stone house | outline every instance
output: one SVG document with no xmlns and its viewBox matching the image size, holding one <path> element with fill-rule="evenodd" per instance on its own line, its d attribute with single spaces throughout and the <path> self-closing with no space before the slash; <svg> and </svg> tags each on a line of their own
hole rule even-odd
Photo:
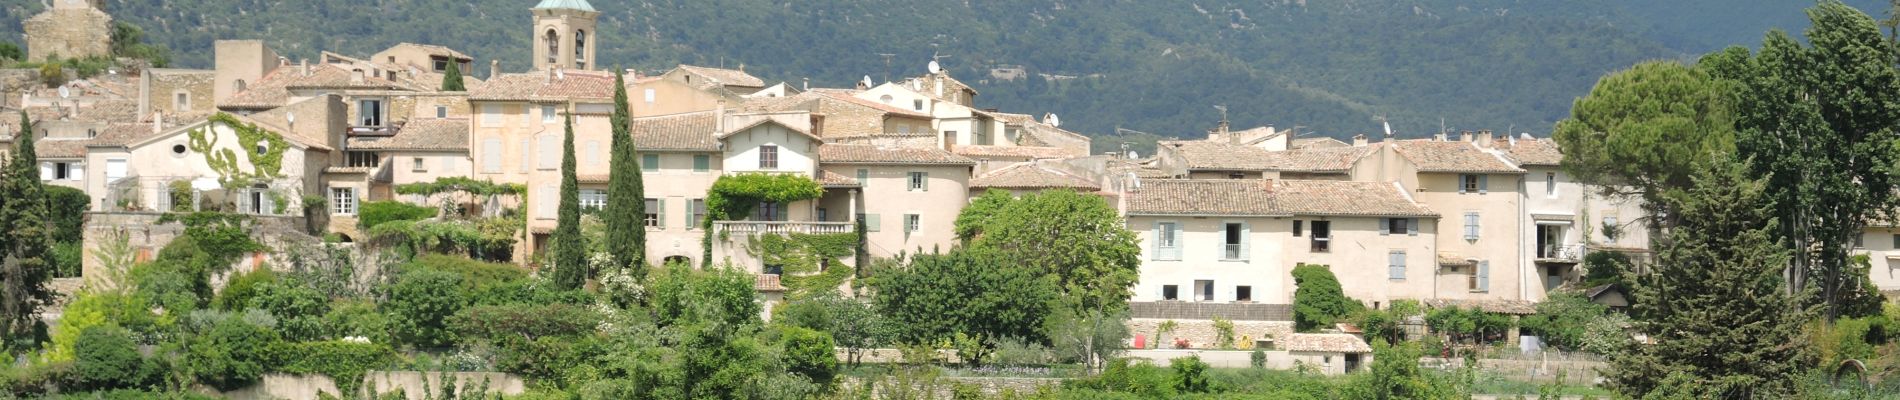
<svg viewBox="0 0 1900 400">
<path fill-rule="evenodd" d="M 933 147 L 915 147 L 869 144 L 828 144 L 820 148 L 819 157 L 823 170 L 836 177 L 855 180 L 858 186 L 848 192 L 829 191 L 820 204 L 827 221 L 855 222 L 858 217 L 865 221 L 868 252 L 874 256 L 887 257 L 901 252 L 913 254 L 934 250 L 947 250 L 956 244 L 953 226 L 958 213 L 968 201 L 973 160 Z"/>
<path fill-rule="evenodd" d="M 50 8 L 32 17 L 26 19 L 23 23 L 28 61 L 46 61 L 49 57 L 78 58 L 110 55 L 112 17 L 100 9 L 102 0 L 52 0 Z"/>
</svg>

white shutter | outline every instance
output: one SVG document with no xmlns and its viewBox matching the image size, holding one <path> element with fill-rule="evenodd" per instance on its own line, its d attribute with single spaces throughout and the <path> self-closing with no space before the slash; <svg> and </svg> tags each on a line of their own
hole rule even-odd
<svg viewBox="0 0 1900 400">
<path fill-rule="evenodd" d="M 1379 231 L 1379 235 L 1384 236 L 1388 235 L 1390 230 L 1390 225 L 1391 219 L 1385 218 L 1379 218 L 1378 221 L 1379 225 L 1378 229 Z"/>
<path fill-rule="evenodd" d="M 543 219 L 551 219 L 555 217 L 556 209 L 558 202 L 557 191 L 555 187 L 551 186 L 544 186 L 540 191 L 540 193 L 534 201 L 538 203 L 536 207 L 539 211 L 539 217 Z"/>
<path fill-rule="evenodd" d="M 1420 231 L 1420 219 L 1416 218 L 1412 218 L 1407 220 L 1408 232 L 1408 236 L 1417 236 Z"/>
<path fill-rule="evenodd" d="M 41 180 L 50 180 L 54 178 L 53 167 L 53 163 L 49 162 L 41 162 L 40 167 L 40 174 Z"/>
<path fill-rule="evenodd" d="M 105 177 L 108 181 L 123 178 L 127 175 L 127 168 L 126 160 L 122 159 L 110 159 L 106 161 Z"/>
<path fill-rule="evenodd" d="M 586 164 L 590 166 L 598 166 L 600 161 L 599 152 L 601 147 L 598 141 L 590 141 L 586 142 L 585 159 Z"/>
<path fill-rule="evenodd" d="M 519 140 L 517 150 L 521 158 L 518 166 L 519 172 L 526 173 L 533 167 L 532 158 L 533 152 L 530 146 L 530 139 L 523 138 Z"/>
<path fill-rule="evenodd" d="M 502 168 L 501 151 L 502 144 L 501 139 L 492 137 L 484 140 L 481 150 L 481 155 L 483 163 L 483 173 L 500 173 Z"/>
<path fill-rule="evenodd" d="M 1161 222 L 1154 222 L 1153 227 L 1150 232 L 1151 236 L 1150 244 L 1151 250 L 1151 259 L 1156 260 L 1164 260 L 1162 250 L 1163 226 Z"/>
<path fill-rule="evenodd" d="M 1240 246 L 1241 244 L 1239 255 L 1242 260 L 1250 260 L 1251 238 L 1251 232 L 1250 223 L 1242 222 L 1241 225 L 1241 235 Z"/>
<path fill-rule="evenodd" d="M 1477 266 L 1478 290 L 1482 292 L 1489 292 L 1489 262 L 1488 261 L 1479 261 Z"/>
<path fill-rule="evenodd" d="M 540 153 L 539 168 L 545 170 L 558 169 L 560 166 L 562 154 L 561 143 L 559 138 L 552 134 L 544 134 L 539 138 L 538 151 Z"/>
</svg>

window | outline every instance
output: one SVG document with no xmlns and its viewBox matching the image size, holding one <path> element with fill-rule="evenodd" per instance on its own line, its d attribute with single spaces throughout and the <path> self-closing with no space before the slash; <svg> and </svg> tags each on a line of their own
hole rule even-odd
<svg viewBox="0 0 1900 400">
<path fill-rule="evenodd" d="M 1303 225 L 1303 221 L 1299 220 L 1292 220 L 1292 237 L 1298 237 L 1302 236 Z"/>
<path fill-rule="evenodd" d="M 172 153 L 179 155 L 185 154 L 187 150 L 186 146 L 182 144 L 177 144 L 172 147 Z"/>
<path fill-rule="evenodd" d="M 918 111 L 924 111 L 924 101 L 921 99 L 914 99 L 913 102 L 914 109 Z"/>
<path fill-rule="evenodd" d="M 269 144 L 270 144 L 268 140 L 259 140 L 254 146 L 255 154 L 260 156 L 268 154 Z"/>
<path fill-rule="evenodd" d="M 1548 198 L 1557 198 L 1556 174 L 1555 172 L 1546 172 L 1546 194 Z"/>
<path fill-rule="evenodd" d="M 693 170 L 696 172 L 708 172 L 710 169 L 710 156 L 703 154 L 693 156 Z"/>
<path fill-rule="evenodd" d="M 1154 260 L 1161 260 L 1176 261 L 1181 259 L 1180 248 L 1180 229 L 1177 222 L 1157 222 L 1152 233 L 1154 246 L 1152 251 Z"/>
<path fill-rule="evenodd" d="M 1243 286 L 1236 286 L 1234 291 L 1235 295 L 1235 302 L 1252 302 L 1251 293 L 1251 286 L 1241 285 Z"/>
<path fill-rule="evenodd" d="M 1389 280 L 1404 280 L 1406 277 L 1406 252 L 1403 250 L 1394 250 L 1389 253 L 1388 269 L 1389 267 Z"/>
<path fill-rule="evenodd" d="M 1458 190 L 1460 194 L 1472 193 L 1473 192 L 1482 194 L 1488 192 L 1488 176 L 1475 174 L 1460 174 L 1459 179 Z"/>
<path fill-rule="evenodd" d="M 331 202 L 333 209 L 333 214 L 338 215 L 354 215 L 356 212 L 356 201 L 355 190 L 352 188 L 331 188 Z"/>
<path fill-rule="evenodd" d="M 445 72 L 448 68 L 448 60 L 444 58 L 432 58 L 431 61 L 432 68 L 434 72 Z M 391 61 L 393 64 L 393 55 Z"/>
<path fill-rule="evenodd" d="M 1616 243 L 1620 232 L 1620 227 L 1617 216 L 1609 216 L 1603 217 L 1603 234 L 1606 240 L 1611 243 Z"/>
<path fill-rule="evenodd" d="M 1466 212 L 1464 215 L 1464 239 L 1470 241 L 1474 241 L 1479 239 L 1480 225 L 1480 220 L 1479 213 L 1475 212 Z"/>
<path fill-rule="evenodd" d="M 660 154 L 641 154 L 640 167 L 643 172 L 658 172 L 660 168 Z"/>
<path fill-rule="evenodd" d="M 648 103 L 654 103 L 656 100 L 656 93 L 654 89 L 648 88 L 643 91 L 644 97 L 644 101 Z"/>
<path fill-rule="evenodd" d="M 498 138 L 491 137 L 484 139 L 481 150 L 482 168 L 482 173 L 500 173 L 502 168 L 501 151 L 502 141 Z"/>
<path fill-rule="evenodd" d="M 762 145 L 759 149 L 759 159 L 758 163 L 760 169 L 778 169 L 778 146 L 774 145 Z"/>
<path fill-rule="evenodd" d="M 551 29 L 544 34 L 544 40 L 547 48 L 546 53 L 546 64 L 552 64 L 558 62 L 559 46 L 558 35 L 555 30 Z"/>
<path fill-rule="evenodd" d="M 354 151 L 346 152 L 346 162 L 349 167 L 376 167 L 380 165 L 380 155 L 374 152 Z"/>
<path fill-rule="evenodd" d="M 579 192 L 579 206 L 583 209 L 593 209 L 597 210 L 604 209 L 607 203 L 607 192 L 602 189 L 581 189 Z"/>
<path fill-rule="evenodd" d="M 912 191 L 927 191 L 927 172 L 909 172 L 908 177 L 908 189 Z"/>
<path fill-rule="evenodd" d="M 1228 176 L 1229 179 L 1245 179 L 1245 174 L 1242 172 L 1230 172 Z"/>
<path fill-rule="evenodd" d="M 695 229 L 704 221 L 706 212 L 705 199 L 693 199 L 689 204 L 689 217 L 690 219 L 686 225 L 688 229 Z"/>
<path fill-rule="evenodd" d="M 1174 285 L 1164 285 L 1162 288 L 1162 300 L 1179 300 L 1178 286 Z"/>
<path fill-rule="evenodd" d="M 860 214 L 859 218 L 864 222 L 866 232 L 881 232 L 881 218 L 880 214 Z"/>
<path fill-rule="evenodd" d="M 541 110 L 542 122 L 549 124 L 556 122 L 556 108 L 551 105 L 542 105 Z"/>
<path fill-rule="evenodd" d="M 185 110 L 190 109 L 190 97 L 189 93 L 179 92 L 174 94 L 174 111 Z"/>
<path fill-rule="evenodd" d="M 1214 291 L 1215 286 L 1213 280 L 1197 280 L 1194 282 L 1195 296 L 1197 301 L 1210 302 L 1215 300 Z"/>
<path fill-rule="evenodd" d="M 921 216 L 918 214 L 904 214 L 905 228 L 905 233 L 908 234 L 919 231 L 921 227 Z"/>
<path fill-rule="evenodd" d="M 436 114 L 436 118 L 447 118 L 448 110 L 446 106 L 439 105 L 435 107 Z"/>
<path fill-rule="evenodd" d="M 1479 261 L 1476 267 L 1476 271 L 1471 277 L 1470 290 L 1474 292 L 1488 292 L 1489 285 L 1489 266 L 1488 261 Z"/>
<path fill-rule="evenodd" d="M 413 157 L 412 160 L 412 170 L 415 172 L 425 172 L 426 170 L 424 158 L 420 157 Z"/>
<path fill-rule="evenodd" d="M 532 157 L 533 153 L 530 146 L 530 139 L 526 138 L 520 138 L 517 144 L 517 151 L 520 156 L 520 161 L 518 165 L 519 172 L 524 173 L 529 172 L 532 165 Z"/>
<path fill-rule="evenodd" d="M 1853 240 L 1853 248 L 1859 249 L 1860 248 L 1864 248 L 1864 240 L 1865 234 L 1855 234 Z"/>
<path fill-rule="evenodd" d="M 73 164 L 64 162 L 55 162 L 51 163 L 42 163 L 42 180 L 67 180 L 76 179 L 73 170 Z"/>
<path fill-rule="evenodd" d="M 883 103 L 888 105 L 894 103 L 894 97 L 888 94 L 880 96 L 879 100 Z"/>
<path fill-rule="evenodd" d="M 954 146 L 959 144 L 959 139 L 957 131 L 949 130 L 947 131 L 943 131 L 943 143 L 947 146 Z"/>
<path fill-rule="evenodd" d="M 817 221 L 822 222 L 828 221 L 828 210 L 822 207 L 816 208 L 817 216 Z"/>
<path fill-rule="evenodd" d="M 543 134 L 538 138 L 539 165 L 539 169 L 546 170 L 554 170 L 559 168 L 562 161 L 562 147 L 561 138 L 553 134 Z"/>
<path fill-rule="evenodd" d="M 587 33 L 583 30 L 577 30 L 575 38 L 575 59 L 576 63 L 575 68 L 584 68 L 584 63 L 586 60 L 586 47 Z"/>
<path fill-rule="evenodd" d="M 381 99 L 360 99 L 358 103 L 358 116 L 359 126 L 370 127 L 379 127 L 383 126 L 383 103 Z"/>
<path fill-rule="evenodd" d="M 481 121 L 483 126 L 499 126 L 502 122 L 502 111 L 500 105 L 490 104 L 486 104 L 482 106 L 482 117 Z"/>
<path fill-rule="evenodd" d="M 1405 218 L 1390 218 L 1386 220 L 1383 234 L 1398 235 L 1407 234 L 1409 231 L 1410 220 Z"/>
<path fill-rule="evenodd" d="M 1224 234 L 1222 260 L 1242 260 L 1246 259 L 1247 253 L 1245 246 L 1247 230 L 1245 224 L 1241 223 L 1224 223 Z"/>
<path fill-rule="evenodd" d="M 644 200 L 644 214 L 646 227 L 661 227 L 660 212 L 660 199 L 648 198 Z"/>
<path fill-rule="evenodd" d="M 1312 221 L 1311 247 L 1311 251 L 1318 253 L 1325 253 L 1330 251 L 1330 221 Z"/>
<path fill-rule="evenodd" d="M 763 202 L 756 208 L 753 220 L 758 221 L 780 221 L 782 216 L 779 203 L 773 202 Z"/>
<path fill-rule="evenodd" d="M 1894 249 L 1900 249 L 1900 234 L 1895 234 L 1892 238 L 1892 244 Z M 108 174 L 110 174 L 111 169 L 108 169 Z M 108 168 L 110 168 L 110 164 L 108 164 Z"/>
<path fill-rule="evenodd" d="M 868 186 L 868 180 L 869 174 L 867 169 L 860 168 L 856 170 L 856 177 L 858 182 L 860 186 Z"/>
<path fill-rule="evenodd" d="M 127 160 L 123 159 L 106 159 L 105 174 L 106 180 L 110 181 L 124 178 L 127 174 Z"/>
</svg>

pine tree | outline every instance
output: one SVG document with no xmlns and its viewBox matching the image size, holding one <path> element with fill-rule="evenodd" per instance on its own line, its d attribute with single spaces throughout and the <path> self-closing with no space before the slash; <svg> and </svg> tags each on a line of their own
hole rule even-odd
<svg viewBox="0 0 1900 400">
<path fill-rule="evenodd" d="M 1638 277 L 1635 287 L 1637 329 L 1648 334 L 1653 344 L 1628 343 L 1629 348 L 1611 355 L 1610 379 L 1618 390 L 1634 399 L 1663 392 L 1698 398 L 1784 398 L 1792 395 L 1792 382 L 1813 359 L 1800 339 L 1802 324 L 1811 316 L 1786 292 L 1781 274 L 1792 254 L 1776 237 L 1778 226 L 1763 180 L 1750 179 L 1741 164 L 1722 155 L 1697 169 L 1690 189 L 1666 196 L 1670 209 L 1680 211 L 1679 225 L 1670 231 L 1671 238 L 1659 247 L 1659 258 L 1651 273 Z"/>
<path fill-rule="evenodd" d="M 614 101 L 615 105 L 611 120 L 613 137 L 611 142 L 608 199 L 609 203 L 604 212 L 604 219 L 607 229 L 608 251 L 614 259 L 614 265 L 622 268 L 637 281 L 644 281 L 646 275 L 645 254 L 645 223 L 644 194 L 641 169 L 630 129 L 630 113 L 623 73 L 616 72 Z"/>
<path fill-rule="evenodd" d="M 8 352 L 32 347 L 44 337 L 45 327 L 39 318 L 39 309 L 52 300 L 53 294 L 46 285 L 51 278 L 49 256 L 51 230 L 49 224 L 31 128 L 31 122 L 23 111 L 21 118 L 21 130 L 15 137 L 16 149 L 4 171 L 0 171 L 0 192 L 7 193 L 0 207 L 0 248 L 0 280 L 5 287 L 0 289 L 0 335 L 4 335 L 7 342 L 2 345 Z"/>
<path fill-rule="evenodd" d="M 557 226 L 550 239 L 554 253 L 554 281 L 557 286 L 566 289 L 576 289 L 582 287 L 587 279 L 588 269 L 586 252 L 580 232 L 580 217 L 574 141 L 573 118 L 571 114 L 565 117 L 565 133 L 563 147 L 563 159 L 557 221 Z"/>
<path fill-rule="evenodd" d="M 457 62 L 450 61 L 446 70 L 440 88 L 441 91 L 450 92 L 461 92 L 466 91 L 464 79 L 460 70 Z"/>
</svg>

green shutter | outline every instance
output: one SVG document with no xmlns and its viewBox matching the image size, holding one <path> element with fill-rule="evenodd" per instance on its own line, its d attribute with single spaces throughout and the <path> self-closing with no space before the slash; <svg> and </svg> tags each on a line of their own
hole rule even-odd
<svg viewBox="0 0 1900 400">
<path fill-rule="evenodd" d="M 1416 218 L 1412 218 L 1407 221 L 1408 229 L 1408 236 L 1417 236 L 1420 231 L 1420 219 Z"/>
<path fill-rule="evenodd" d="M 927 171 L 920 173 L 921 177 L 921 186 L 924 191 L 928 191 L 928 184 L 929 180 Z"/>
<path fill-rule="evenodd" d="M 666 225 L 665 220 L 667 219 L 666 206 L 666 202 L 664 198 L 658 198 L 660 199 L 655 199 L 656 203 L 658 218 L 658 227 L 664 229 Z"/>
<path fill-rule="evenodd" d="M 1479 186 L 1478 184 L 1479 194 L 1488 193 L 1488 175 L 1479 175 Z"/>
<path fill-rule="evenodd" d="M 710 170 L 710 155 L 694 155 L 694 170 L 697 172 L 705 172 Z"/>
<path fill-rule="evenodd" d="M 1391 219 L 1387 218 L 1378 218 L 1379 226 L 1379 235 L 1384 236 L 1388 235 L 1390 230 L 1390 225 Z"/>
<path fill-rule="evenodd" d="M 1478 291 L 1483 292 L 1489 292 L 1489 261 L 1479 261 L 1477 267 L 1478 285 L 1479 283 Z"/>
<path fill-rule="evenodd" d="M 881 219 L 879 214 L 865 214 L 865 220 L 866 230 L 869 232 L 881 232 Z"/>
</svg>

